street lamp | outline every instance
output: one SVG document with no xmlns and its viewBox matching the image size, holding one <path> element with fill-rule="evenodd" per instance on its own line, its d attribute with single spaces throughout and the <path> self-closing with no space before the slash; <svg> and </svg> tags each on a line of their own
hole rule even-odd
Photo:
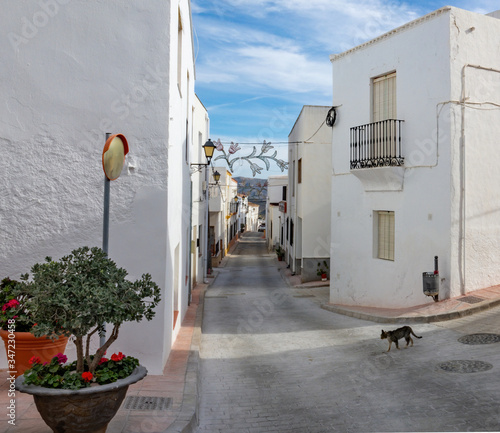
<svg viewBox="0 0 500 433">
<path fill-rule="evenodd" d="M 217 171 L 216 170 L 213 174 L 213 178 L 216 184 L 218 184 L 219 180 L 220 180 L 221 174 Z"/>
<path fill-rule="evenodd" d="M 210 225 L 209 210 L 208 171 L 208 166 L 210 166 L 212 158 L 214 154 L 216 147 L 212 141 L 209 138 L 202 147 L 204 151 L 207 163 L 191 163 L 190 166 L 198 166 L 198 169 L 191 170 L 191 174 L 196 172 L 201 171 L 201 167 L 205 166 L 205 179 L 204 194 L 206 202 L 205 211 L 206 236 L 204 240 L 203 250 L 205 251 L 205 278 L 204 282 L 208 283 L 207 279 L 211 265 L 211 261 L 209 255 L 211 255 L 209 237 L 210 239 Z M 214 173 L 214 178 L 217 182 L 220 177 L 220 173 L 216 179 L 216 173 Z"/>
<path fill-rule="evenodd" d="M 207 161 L 207 163 L 192 163 L 189 165 L 194 166 L 206 166 L 210 165 L 211 161 L 212 158 L 216 147 L 210 139 L 207 140 L 207 141 L 202 147 L 204 151 Z"/>
</svg>

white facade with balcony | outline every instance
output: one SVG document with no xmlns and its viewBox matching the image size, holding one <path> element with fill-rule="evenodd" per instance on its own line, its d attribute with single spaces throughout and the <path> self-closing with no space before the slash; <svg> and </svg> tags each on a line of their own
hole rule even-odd
<svg viewBox="0 0 500 433">
<path fill-rule="evenodd" d="M 330 262 L 331 199 L 332 143 L 332 130 L 326 123 L 326 119 L 332 107 L 318 106 L 304 106 L 301 111 L 289 135 L 288 156 L 289 163 L 288 178 L 287 218 L 289 218 L 290 232 L 286 245 L 289 255 L 289 264 L 292 272 L 301 275 L 302 283 L 322 279 L 317 275 L 318 269 L 318 263 Z"/>
<path fill-rule="evenodd" d="M 423 294 L 422 272 L 434 270 L 433 256 L 438 256 L 440 280 L 439 299 L 453 297 L 500 283 L 500 191 L 499 148 L 500 124 L 500 19 L 450 7 L 444 7 L 355 48 L 331 57 L 333 72 L 333 105 L 338 107 L 337 121 L 333 128 L 333 155 L 331 243 L 331 274 L 330 303 L 382 307 L 405 307 L 434 302 Z"/>
<path fill-rule="evenodd" d="M 0 75 L 0 146 L 3 162 L 0 178 L 2 189 L 0 196 L 0 278 L 8 276 L 15 279 L 48 256 L 58 259 L 81 246 L 102 246 L 104 176 L 101 159 L 107 132 L 125 134 L 130 148 L 121 176 L 111 184 L 109 255 L 135 279 L 148 272 L 161 289 L 162 300 L 152 321 L 125 323 L 111 349 L 136 356 L 151 374 L 161 374 L 188 304 L 189 291 L 190 219 L 190 181 L 189 150 L 192 139 L 192 107 L 195 102 L 194 83 L 195 79 L 190 2 L 186 0 L 167 2 L 134 1 L 108 0 L 104 2 L 69 1 L 53 2 L 49 12 L 45 7 L 50 3 L 18 0 L 1 9 L 0 26 L 5 37 L 0 49 L 2 64 Z M 0 367 L 6 365 L 4 351 L 0 351 Z M 72 360 L 74 345 L 68 344 L 67 353 Z"/>
</svg>

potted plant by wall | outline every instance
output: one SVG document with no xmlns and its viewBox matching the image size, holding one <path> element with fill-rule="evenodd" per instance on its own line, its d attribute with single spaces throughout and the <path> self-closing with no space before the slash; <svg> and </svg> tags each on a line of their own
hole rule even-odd
<svg viewBox="0 0 500 433">
<path fill-rule="evenodd" d="M 317 269 L 317 275 L 320 276 L 322 281 L 327 281 L 327 275 L 329 267 L 327 262 L 324 260 L 322 263 L 318 262 Z"/>
<path fill-rule="evenodd" d="M 37 325 L 33 329 L 35 335 L 69 335 L 76 346 L 76 360 L 68 364 L 65 355 L 59 354 L 46 364 L 36 357 L 31 359 L 32 367 L 16 380 L 16 387 L 19 391 L 32 394 L 38 410 L 44 420 L 54 431 L 71 433 L 104 432 L 107 425 L 121 405 L 129 385 L 142 379 L 148 373 L 137 359 L 120 353 L 105 357 L 106 352 L 117 338 L 121 324 L 127 321 L 151 320 L 155 314 L 154 309 L 160 301 L 160 290 L 148 274 L 133 282 L 126 279 L 127 272 L 119 267 L 99 248 L 82 247 L 57 261 L 47 258 L 45 263 L 33 265 L 30 274 L 21 276 L 23 291 L 28 297 L 26 304 Z M 96 338 L 106 325 L 108 338 L 93 354 L 90 349 L 92 338 Z"/>
<path fill-rule="evenodd" d="M 0 305 L 2 305 L 0 313 L 0 335 L 4 342 L 6 353 L 8 370 L 16 377 L 22 374 L 26 369 L 30 368 L 29 360 L 34 356 L 39 357 L 42 362 L 48 362 L 58 353 L 64 353 L 68 338 L 64 336 L 52 339 L 44 335 L 37 338 L 31 333 L 35 324 L 32 315 L 25 305 L 28 299 L 27 295 L 20 290 L 19 282 L 5 277 L 0 283 Z"/>
<path fill-rule="evenodd" d="M 282 261 L 285 254 L 285 253 L 284 249 L 280 246 L 279 245 L 276 249 L 276 251 L 277 257 L 279 261 Z"/>
</svg>

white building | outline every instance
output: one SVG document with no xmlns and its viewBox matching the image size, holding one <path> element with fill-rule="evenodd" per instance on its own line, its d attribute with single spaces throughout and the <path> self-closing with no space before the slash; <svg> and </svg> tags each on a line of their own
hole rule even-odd
<svg viewBox="0 0 500 433">
<path fill-rule="evenodd" d="M 232 177 L 232 173 L 227 170 L 226 185 L 225 215 L 226 223 L 225 227 L 226 239 L 226 255 L 235 243 L 239 237 L 239 229 L 238 210 L 239 206 L 238 189 L 238 182 Z"/>
<path fill-rule="evenodd" d="M 249 202 L 248 205 L 247 217 L 246 230 L 251 231 L 257 231 L 258 229 L 259 206 L 260 205 L 250 202 Z"/>
<path fill-rule="evenodd" d="M 208 248 L 208 196 L 207 185 L 211 168 L 208 166 L 201 166 L 193 165 L 191 169 L 192 199 L 192 210 L 191 225 L 192 229 L 191 240 L 191 289 L 198 283 L 203 283 L 207 272 L 206 268 L 207 264 L 206 260 Z M 193 107 L 193 131 L 190 151 L 192 164 L 207 164 L 203 146 L 209 139 L 209 119 L 207 110 L 196 95 Z"/>
<path fill-rule="evenodd" d="M 226 167 L 213 167 L 210 179 L 210 199 L 209 203 L 210 223 L 210 237 L 211 263 L 211 267 L 217 267 L 237 238 L 238 234 L 237 227 L 237 207 L 238 202 L 237 189 L 238 184 Z M 217 184 L 212 175 L 217 171 L 220 175 L 220 179 Z"/>
<path fill-rule="evenodd" d="M 327 116 L 332 107 L 318 106 L 304 106 L 301 111 L 288 137 L 289 145 L 288 197 L 287 204 L 287 217 L 293 230 L 286 244 L 290 259 L 289 264 L 293 273 L 301 275 L 302 283 L 320 279 L 317 274 L 318 268 L 318 262 L 330 263 L 331 198 L 332 144 L 332 130 L 326 123 Z"/>
<path fill-rule="evenodd" d="M 340 54 L 331 56 L 333 71 L 333 104 L 339 107 L 337 121 L 333 127 L 333 144 L 331 284 L 330 301 L 337 304 L 389 307 L 404 307 L 434 302 L 423 294 L 422 272 L 434 270 L 433 256 L 439 256 L 440 299 L 453 297 L 500 283 L 500 214 L 500 173 L 497 162 L 500 158 L 498 139 L 500 135 L 500 19 L 450 7 L 445 7 Z"/>
<path fill-rule="evenodd" d="M 17 278 L 47 256 L 57 259 L 83 245 L 102 246 L 104 176 L 101 159 L 106 133 L 122 133 L 127 138 L 130 150 L 121 177 L 111 183 L 109 255 L 135 279 L 148 272 L 162 290 L 162 301 L 152 322 L 125 323 L 112 349 L 136 356 L 151 374 L 161 374 L 188 304 L 190 239 L 190 171 L 189 150 L 192 137 L 192 108 L 195 103 L 194 84 L 195 77 L 190 2 L 186 0 L 165 2 L 110 0 L 105 2 L 71 1 L 36 2 L 27 0 L 8 1 L 0 15 L 0 27 L 6 37 L 0 47 L 1 68 L 0 87 L 3 102 L 0 106 L 0 146 L 3 162 L 0 178 L 2 189 L 0 196 L 0 276 Z"/>
<path fill-rule="evenodd" d="M 284 249 L 289 240 L 290 226 L 290 221 L 286 217 L 288 175 L 268 176 L 268 183 L 266 205 L 266 241 L 269 251 L 273 250 L 280 246 Z"/>
<path fill-rule="evenodd" d="M 238 193 L 237 196 L 238 200 L 237 213 L 237 228 L 240 234 L 246 230 L 247 224 L 247 217 L 249 205 L 248 204 L 248 197 L 244 194 Z"/>
</svg>

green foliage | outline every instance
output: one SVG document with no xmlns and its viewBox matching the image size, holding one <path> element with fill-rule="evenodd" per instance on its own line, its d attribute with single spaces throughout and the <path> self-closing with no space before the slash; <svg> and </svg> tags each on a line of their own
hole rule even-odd
<svg viewBox="0 0 500 433">
<path fill-rule="evenodd" d="M 30 312 L 35 325 L 31 332 L 36 336 L 50 335 L 54 338 L 58 335 L 73 336 L 77 347 L 77 372 L 84 373 L 84 360 L 88 366 L 89 372 L 94 373 L 101 358 L 107 349 L 118 338 L 118 330 L 123 322 L 132 321 L 151 320 L 155 314 L 154 310 L 160 301 L 160 289 L 152 280 L 150 274 L 143 274 L 141 278 L 135 281 L 128 281 L 126 270 L 117 266 L 115 262 L 108 258 L 105 252 L 99 248 L 82 247 L 57 261 L 47 257 L 44 263 L 34 265 L 31 269 L 31 275 L 26 274 L 21 277 L 22 292 L 27 296 L 25 306 Z M 105 344 L 96 351 L 95 360 L 89 352 L 89 338 L 104 328 L 104 324 L 112 325 L 113 329 Z M 86 337 L 86 350 L 84 353 L 84 337 Z M 74 379 L 75 386 L 80 379 Z"/>
<path fill-rule="evenodd" d="M 328 263 L 324 260 L 323 263 L 318 262 L 317 267 L 317 274 L 318 276 L 322 276 L 323 274 L 327 274 L 327 273 L 329 269 Z"/>
<path fill-rule="evenodd" d="M 35 322 L 33 320 L 32 316 L 26 307 L 27 296 L 20 289 L 23 287 L 18 282 L 7 277 L 0 282 L 0 328 L 12 330 L 19 332 L 30 332 Z"/>
<path fill-rule="evenodd" d="M 24 291 L 30 295 L 25 306 L 32 312 L 34 320 L 37 324 L 33 332 L 37 336 L 57 334 L 84 336 L 91 332 L 97 326 L 101 326 L 105 323 L 120 324 L 126 321 L 139 321 L 145 318 L 150 321 L 154 315 L 154 308 L 160 301 L 160 290 L 148 274 L 144 274 L 141 279 L 134 282 L 126 280 L 127 271 L 119 267 L 99 248 L 82 247 L 55 262 L 48 256 L 45 263 L 34 265 L 31 270 L 32 274 L 31 282 L 27 273 L 20 278 L 24 281 Z"/>
<path fill-rule="evenodd" d="M 285 253 L 284 249 L 280 246 L 279 245 L 276 249 L 276 253 L 278 257 L 284 257 Z"/>
<path fill-rule="evenodd" d="M 85 364 L 85 371 L 82 373 L 77 372 L 77 362 L 65 363 L 61 363 L 61 359 L 56 356 L 49 363 L 43 364 L 33 359 L 31 368 L 25 371 L 24 376 L 24 383 L 27 385 L 33 385 L 51 388 L 75 390 L 91 386 L 93 383 L 102 385 L 115 382 L 119 379 L 128 377 L 139 364 L 138 359 L 130 356 L 124 357 L 118 361 L 106 360 L 98 365 L 93 374 L 88 371 L 88 364 Z"/>
</svg>

